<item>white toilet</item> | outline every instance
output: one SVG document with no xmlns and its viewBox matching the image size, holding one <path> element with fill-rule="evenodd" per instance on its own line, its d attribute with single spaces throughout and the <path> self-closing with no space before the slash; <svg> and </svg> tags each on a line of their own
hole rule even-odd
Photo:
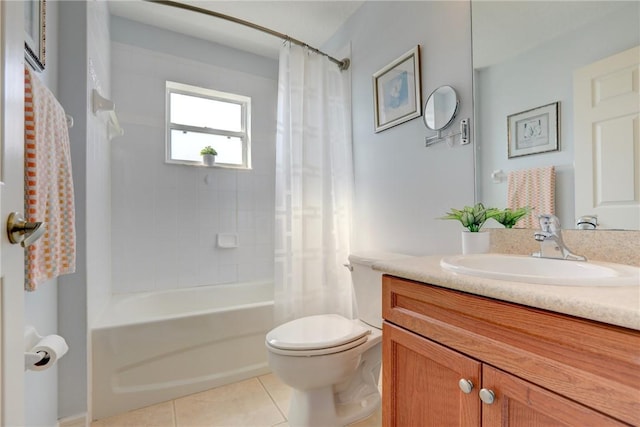
<svg viewBox="0 0 640 427">
<path fill-rule="evenodd" d="M 371 265 L 378 261 L 405 258 L 406 255 L 383 252 L 371 252 L 351 255 L 349 259 L 356 300 L 360 319 L 348 319 L 334 314 L 311 316 L 297 319 L 274 328 L 266 336 L 269 364 L 273 372 L 285 383 L 293 389 L 288 418 L 290 427 L 341 427 L 367 417 L 379 407 L 381 398 L 377 387 L 381 364 L 382 315 L 381 310 L 381 273 L 372 269 Z"/>
</svg>

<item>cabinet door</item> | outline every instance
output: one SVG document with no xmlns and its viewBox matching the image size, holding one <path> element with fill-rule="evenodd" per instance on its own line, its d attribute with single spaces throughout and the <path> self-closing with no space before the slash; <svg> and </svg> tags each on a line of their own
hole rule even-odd
<svg viewBox="0 0 640 427">
<path fill-rule="evenodd" d="M 422 337 L 385 322 L 383 329 L 383 427 L 447 427 L 452 426 L 478 427 L 480 423 L 480 402 L 478 395 L 481 367 L 479 362 Z M 474 389 L 468 394 L 461 391 L 459 383 L 461 379 L 470 380 Z"/>
<path fill-rule="evenodd" d="M 491 391 L 496 395 L 492 404 L 483 404 L 482 411 L 482 419 L 483 427 L 522 427 L 591 426 L 595 427 L 628 426 L 591 409 L 511 375 L 487 365 L 483 365 L 482 383 L 484 388 Z"/>
</svg>

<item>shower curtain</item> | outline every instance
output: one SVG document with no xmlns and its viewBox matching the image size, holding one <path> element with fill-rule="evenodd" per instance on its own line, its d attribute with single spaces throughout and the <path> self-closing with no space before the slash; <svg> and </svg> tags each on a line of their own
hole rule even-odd
<svg viewBox="0 0 640 427">
<path fill-rule="evenodd" d="M 355 314 L 351 278 L 347 265 L 350 246 L 353 178 L 349 71 L 342 71 L 325 57 L 300 46 L 285 44 L 280 53 L 276 150 L 275 285 L 275 319 L 277 324 L 307 315 L 336 313 L 352 319 Z"/>
</svg>

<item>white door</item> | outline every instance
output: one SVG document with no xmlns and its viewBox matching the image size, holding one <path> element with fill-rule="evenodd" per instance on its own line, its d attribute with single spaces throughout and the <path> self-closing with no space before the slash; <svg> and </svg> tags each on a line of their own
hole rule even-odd
<svg viewBox="0 0 640 427">
<path fill-rule="evenodd" d="M 14 211 L 23 212 L 24 207 L 23 186 L 24 114 L 24 21 L 23 2 L 13 1 L 0 1 L 0 182 L 0 233 L 1 237 L 0 252 L 0 323 L 1 344 L 0 355 L 1 385 L 0 426 L 20 426 L 24 425 L 24 298 L 24 249 L 19 245 L 11 245 L 7 237 L 6 226 L 9 213 Z"/>
<path fill-rule="evenodd" d="M 575 211 L 577 216 L 597 213 L 600 227 L 619 229 L 640 229 L 640 45 L 594 63 L 575 71 L 574 76 L 575 192 Z"/>
</svg>

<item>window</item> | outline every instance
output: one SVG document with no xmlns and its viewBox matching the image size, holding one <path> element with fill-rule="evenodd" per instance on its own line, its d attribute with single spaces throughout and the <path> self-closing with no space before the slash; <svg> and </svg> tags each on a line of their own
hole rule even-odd
<svg viewBox="0 0 640 427">
<path fill-rule="evenodd" d="M 217 151 L 216 164 L 229 167 L 250 168 L 250 113 L 251 99 L 247 97 L 184 84 L 166 81 L 166 110 L 167 114 L 166 159 L 167 163 L 200 164 L 202 159 L 199 151 L 206 146 L 211 146 Z"/>
</svg>

